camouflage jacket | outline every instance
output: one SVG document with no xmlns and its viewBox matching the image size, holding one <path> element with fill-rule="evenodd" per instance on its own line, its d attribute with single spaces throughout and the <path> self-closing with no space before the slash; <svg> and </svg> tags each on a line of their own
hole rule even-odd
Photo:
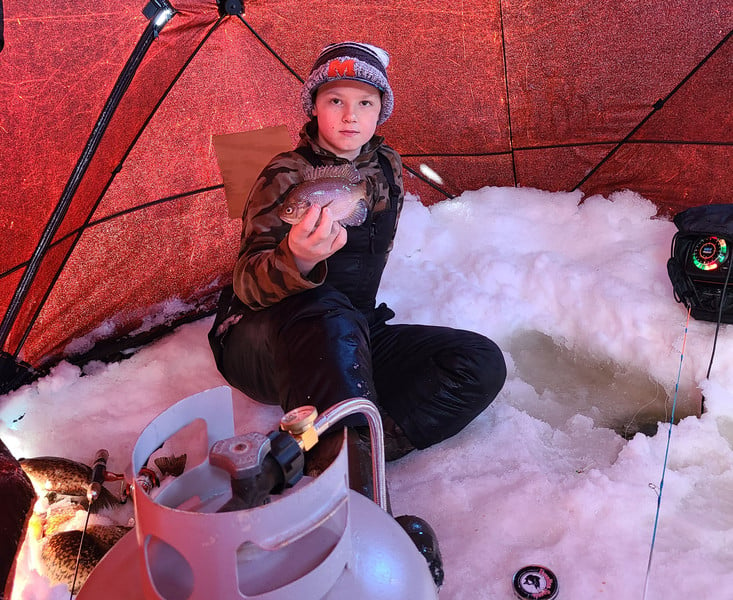
<svg viewBox="0 0 733 600">
<path fill-rule="evenodd" d="M 276 155 L 260 174 L 251 191 L 244 208 L 240 249 L 233 276 L 233 285 L 236 296 L 250 309 L 257 310 L 268 307 L 291 295 L 321 285 L 328 276 L 328 259 L 319 263 L 305 278 L 299 271 L 287 243 L 286 236 L 291 226 L 278 218 L 277 209 L 291 188 L 303 180 L 302 172 L 311 163 L 295 150 Z M 367 182 L 367 199 L 370 205 L 370 217 L 390 206 L 389 183 L 379 163 L 378 153 L 382 154 L 392 166 L 394 183 L 399 189 L 393 230 L 389 234 L 387 253 L 391 247 L 404 197 L 401 158 L 397 152 L 384 143 L 384 138 L 375 135 L 363 148 L 362 153 L 352 162 Z M 314 140 L 315 122 L 311 121 L 302 128 L 299 147 L 309 145 L 324 165 L 340 164 L 349 162 L 320 147 Z M 345 248 L 338 251 L 334 257 L 345 251 Z"/>
</svg>

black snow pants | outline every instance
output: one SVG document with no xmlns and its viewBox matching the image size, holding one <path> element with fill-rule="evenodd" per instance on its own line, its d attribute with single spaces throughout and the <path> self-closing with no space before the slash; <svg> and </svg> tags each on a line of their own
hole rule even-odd
<svg viewBox="0 0 733 600">
<path fill-rule="evenodd" d="M 506 368 L 502 353 L 494 342 L 477 333 L 445 327 L 386 323 L 394 314 L 385 304 L 366 312 L 356 309 L 346 295 L 327 283 L 314 289 L 293 295 L 264 310 L 243 310 L 241 319 L 220 338 L 211 338 L 219 369 L 230 384 L 258 402 L 281 405 L 285 412 L 303 405 L 313 405 L 321 412 L 346 398 L 363 397 L 372 401 L 401 427 L 409 441 L 417 448 L 425 448 L 459 432 L 492 402 L 505 382 Z M 365 425 L 365 421 L 353 419 L 345 424 L 352 426 Z"/>
</svg>

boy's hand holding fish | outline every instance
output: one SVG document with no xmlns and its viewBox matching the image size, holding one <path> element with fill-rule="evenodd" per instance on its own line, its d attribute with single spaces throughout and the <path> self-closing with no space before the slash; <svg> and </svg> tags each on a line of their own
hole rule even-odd
<svg viewBox="0 0 733 600">
<path fill-rule="evenodd" d="M 330 208 L 314 203 L 309 207 L 301 221 L 291 227 L 287 240 L 289 247 L 294 256 L 296 264 L 300 272 L 305 276 L 321 261 L 326 259 L 345 245 L 347 240 L 347 231 L 339 222 L 333 219 Z"/>
</svg>

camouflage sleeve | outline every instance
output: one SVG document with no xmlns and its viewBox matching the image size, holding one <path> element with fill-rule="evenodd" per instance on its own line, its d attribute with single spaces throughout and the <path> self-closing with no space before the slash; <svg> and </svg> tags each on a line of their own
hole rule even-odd
<svg viewBox="0 0 733 600">
<path fill-rule="evenodd" d="M 308 164 L 298 153 L 288 152 L 275 157 L 262 172 L 252 188 L 243 212 L 240 249 L 233 276 L 234 291 L 241 301 L 251 309 L 257 310 L 273 305 L 288 296 L 318 286 L 324 281 L 326 274 L 325 262 L 318 264 L 307 278 L 302 276 L 295 263 L 294 257 L 288 246 L 286 238 L 290 225 L 281 221 L 276 212 L 281 200 L 294 185 L 302 181 L 301 171 Z"/>
</svg>

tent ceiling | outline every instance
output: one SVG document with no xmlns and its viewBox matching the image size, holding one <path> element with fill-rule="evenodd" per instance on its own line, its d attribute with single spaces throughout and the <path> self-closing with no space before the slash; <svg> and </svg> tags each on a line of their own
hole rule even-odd
<svg viewBox="0 0 733 600">
<path fill-rule="evenodd" d="M 151 44 L 52 235 L 47 253 L 37 256 L 37 270 L 3 342 L 3 351 L 39 367 L 87 349 L 79 339 L 95 331 L 100 339 L 122 336 L 167 313 L 201 314 L 230 275 L 240 227 L 227 217 L 211 136 L 285 123 L 294 141 L 304 118 L 297 99 L 300 85 L 321 45 L 342 39 L 364 39 L 387 48 L 393 56 L 389 71 L 398 106 L 381 131 L 406 160 L 408 188 L 429 204 L 483 185 L 515 185 L 606 194 L 621 188 L 634 189 L 656 203 L 664 216 L 692 205 L 727 201 L 732 176 L 731 46 L 732 8 L 713 0 L 670 0 L 663 10 L 649 2 L 475 0 L 454 4 L 399 0 L 388 2 L 369 0 L 340 9 L 323 0 L 257 0 L 245 3 L 244 18 L 228 17 L 217 27 L 219 14 L 214 0 L 173 0 L 177 13 Z M 0 306 L 4 314 L 51 219 L 117 79 L 149 24 L 141 12 L 144 3 L 130 0 L 40 0 L 34 3 L 5 2 L 5 46 L 0 57 L 0 219 L 4 251 L 0 255 Z M 414 175 L 424 163 L 442 177 L 439 191 Z"/>
</svg>

